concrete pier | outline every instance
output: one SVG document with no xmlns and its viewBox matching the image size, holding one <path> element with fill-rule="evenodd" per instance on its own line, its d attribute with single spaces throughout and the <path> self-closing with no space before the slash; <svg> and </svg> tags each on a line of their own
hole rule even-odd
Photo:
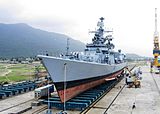
<svg viewBox="0 0 160 114">
<path fill-rule="evenodd" d="M 150 70 L 149 66 L 146 66 L 142 67 L 142 69 L 143 74 L 142 75 L 141 88 L 125 88 L 116 100 L 115 102 L 110 108 L 107 112 L 109 113 L 107 114 L 160 114 L 160 94 L 159 90 L 160 86 L 160 74 L 152 74 L 149 72 Z M 134 102 L 136 107 L 134 109 L 133 106 Z"/>
</svg>

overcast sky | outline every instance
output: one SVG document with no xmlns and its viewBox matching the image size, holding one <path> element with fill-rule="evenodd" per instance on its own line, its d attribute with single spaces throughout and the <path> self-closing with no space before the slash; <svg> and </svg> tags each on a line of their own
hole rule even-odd
<svg viewBox="0 0 160 114">
<path fill-rule="evenodd" d="M 121 48 L 123 52 L 130 53 L 135 53 L 144 56 L 152 56 L 153 43 L 154 23 L 154 14 L 155 8 L 158 8 L 158 31 L 160 31 L 160 8 L 157 6 L 160 6 L 160 2 L 157 0 L 0 0 L 0 23 L 26 23 L 34 27 L 49 31 L 65 34 L 77 40 L 79 40 L 85 43 L 90 42 L 93 36 L 88 34 L 88 30 L 94 30 L 97 24 L 98 19 L 102 16 L 105 18 L 105 24 L 106 28 L 113 28 L 114 33 L 113 34 L 114 40 L 115 46 L 116 44 L 117 49 Z"/>
</svg>

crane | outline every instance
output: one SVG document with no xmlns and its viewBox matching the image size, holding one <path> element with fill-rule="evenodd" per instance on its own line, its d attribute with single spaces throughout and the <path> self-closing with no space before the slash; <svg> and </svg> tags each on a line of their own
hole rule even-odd
<svg viewBox="0 0 160 114">
<path fill-rule="evenodd" d="M 160 53 L 159 40 L 159 34 L 157 28 L 157 8 L 155 8 L 155 27 L 154 38 L 154 42 L 153 53 L 154 59 L 151 65 L 151 67 L 155 66 L 154 67 L 158 68 L 159 72 L 160 70 L 160 57 L 159 59 Z"/>
</svg>

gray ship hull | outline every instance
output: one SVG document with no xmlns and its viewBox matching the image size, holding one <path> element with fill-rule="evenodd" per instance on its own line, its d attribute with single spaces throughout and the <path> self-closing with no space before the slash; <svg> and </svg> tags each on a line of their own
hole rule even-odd
<svg viewBox="0 0 160 114">
<path fill-rule="evenodd" d="M 62 102 L 64 102 L 64 97 L 63 97 L 66 90 L 66 98 L 65 100 L 68 100 L 73 97 L 84 91 L 100 84 L 104 82 L 108 79 L 114 79 L 119 75 L 121 74 L 123 70 L 126 66 L 126 63 L 116 64 L 111 64 L 113 65 L 99 63 L 93 62 L 89 62 L 74 60 L 59 58 L 47 56 L 39 55 L 38 57 L 42 58 L 43 62 L 43 63 L 56 86 L 57 90 Z M 64 92 L 64 82 L 65 80 L 67 84 L 66 89 Z"/>
</svg>

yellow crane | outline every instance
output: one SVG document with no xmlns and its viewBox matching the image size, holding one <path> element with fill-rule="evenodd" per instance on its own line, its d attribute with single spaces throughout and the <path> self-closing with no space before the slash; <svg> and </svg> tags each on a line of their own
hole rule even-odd
<svg viewBox="0 0 160 114">
<path fill-rule="evenodd" d="M 159 34 L 157 28 L 157 8 L 155 8 L 155 27 L 154 38 L 154 42 L 153 53 L 154 59 L 152 63 L 151 62 L 151 67 L 156 66 L 154 67 L 158 68 L 159 71 L 160 69 L 160 55 L 159 42 Z"/>
</svg>

